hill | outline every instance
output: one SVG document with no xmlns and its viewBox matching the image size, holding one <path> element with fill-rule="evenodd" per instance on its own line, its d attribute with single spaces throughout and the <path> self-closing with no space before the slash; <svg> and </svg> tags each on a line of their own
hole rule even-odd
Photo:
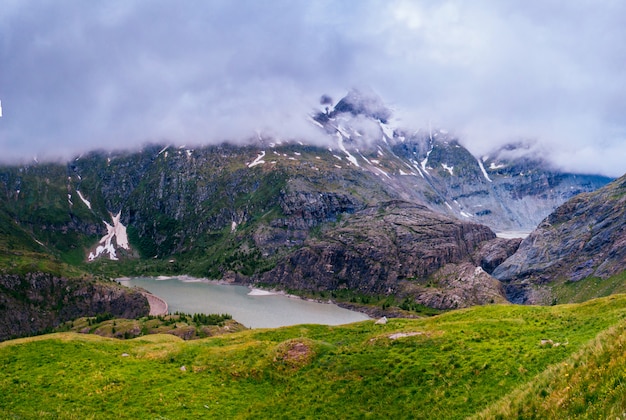
<svg viewBox="0 0 626 420">
<path fill-rule="evenodd" d="M 519 415 L 541 418 L 569 418 L 579 416 L 613 418 L 623 411 L 624 383 L 620 361 L 623 356 L 620 344 L 626 313 L 626 296 L 617 295 L 580 304 L 545 307 L 506 305 L 493 305 L 459 310 L 426 319 L 393 319 L 383 325 L 370 321 L 335 327 L 303 325 L 272 330 L 253 330 L 187 342 L 176 337 L 160 335 L 121 340 L 69 333 L 61 333 L 0 343 L 0 365 L 2 369 L 0 412 L 1 417 L 79 418 L 283 418 L 463 418 L 471 416 L 502 418 Z"/>
</svg>

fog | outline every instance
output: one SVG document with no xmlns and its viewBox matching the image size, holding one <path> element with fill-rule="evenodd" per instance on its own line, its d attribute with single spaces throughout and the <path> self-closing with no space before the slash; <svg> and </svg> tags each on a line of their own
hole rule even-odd
<svg viewBox="0 0 626 420">
<path fill-rule="evenodd" d="M 181 144 L 206 144 L 225 141 L 242 142 L 259 132 L 276 137 L 319 141 L 321 133 L 307 118 L 315 110 L 324 109 L 319 97 L 326 94 L 336 102 L 352 88 L 375 92 L 392 112 L 392 124 L 417 129 L 431 125 L 455 132 L 466 147 L 479 156 L 508 141 L 533 140 L 553 162 L 567 170 L 618 176 L 626 172 L 626 119 L 626 82 L 623 74 L 626 3 L 609 1 L 529 2 L 499 1 L 309 1 L 300 0 L 246 1 L 37 1 L 6 0 L 0 9 L 0 160 L 66 158 L 94 148 L 130 148 L 154 141 Z"/>
</svg>

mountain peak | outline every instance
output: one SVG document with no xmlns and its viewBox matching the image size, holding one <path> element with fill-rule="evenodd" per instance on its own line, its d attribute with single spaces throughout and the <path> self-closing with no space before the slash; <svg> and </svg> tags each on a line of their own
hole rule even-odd
<svg viewBox="0 0 626 420">
<path fill-rule="evenodd" d="M 392 114 L 390 109 L 384 103 L 381 97 L 372 91 L 368 90 L 365 91 L 356 89 L 351 89 L 346 96 L 337 103 L 329 114 L 329 116 L 333 117 L 338 114 L 343 113 L 349 113 L 355 116 L 362 115 L 376 119 L 383 123 L 387 123 Z"/>
</svg>

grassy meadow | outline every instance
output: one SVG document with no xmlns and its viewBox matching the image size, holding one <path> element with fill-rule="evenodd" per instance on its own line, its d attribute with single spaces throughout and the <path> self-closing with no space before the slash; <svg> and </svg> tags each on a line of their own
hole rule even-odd
<svg viewBox="0 0 626 420">
<path fill-rule="evenodd" d="M 304 325 L 274 329 L 249 330 L 191 341 L 160 334 L 124 340 L 67 332 L 8 341 L 0 344 L 0 418 L 82 419 L 123 418 L 171 419 L 214 418 L 426 418 L 430 419 L 487 418 L 615 418 L 625 411 L 626 378 L 623 331 L 626 325 L 626 296 L 615 295 L 583 303 L 547 307 L 504 305 L 476 307 L 420 319 L 391 319 L 383 326 L 370 321 L 341 326 Z"/>
</svg>

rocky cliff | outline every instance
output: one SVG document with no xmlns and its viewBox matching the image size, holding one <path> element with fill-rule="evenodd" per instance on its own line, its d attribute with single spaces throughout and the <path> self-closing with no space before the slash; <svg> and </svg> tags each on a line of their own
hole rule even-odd
<svg viewBox="0 0 626 420">
<path fill-rule="evenodd" d="M 298 290 L 327 291 L 346 289 L 365 294 L 408 296 L 417 301 L 436 308 L 446 309 L 490 302 L 498 295 L 497 301 L 504 301 L 498 282 L 487 274 L 476 276 L 473 254 L 484 244 L 495 239 L 495 234 L 486 226 L 457 220 L 438 214 L 423 206 L 400 201 L 391 201 L 361 210 L 315 237 L 307 239 L 302 247 L 278 262 L 275 268 L 256 277 L 257 282 Z M 455 288 L 444 281 L 430 281 L 433 275 L 449 264 L 457 264 L 470 263 L 472 270 L 457 270 Z M 453 298 L 463 288 L 473 288 L 476 292 L 473 299 Z M 484 291 L 478 291 L 477 283 L 484 285 Z M 419 286 L 431 282 L 429 290 Z M 438 296 L 432 298 L 434 289 Z"/>
<path fill-rule="evenodd" d="M 507 291 L 512 300 L 519 302 L 540 303 L 544 295 L 537 295 L 534 291 L 536 287 L 558 281 L 577 282 L 590 277 L 606 278 L 626 270 L 626 177 L 622 177 L 603 188 L 594 192 L 579 195 L 560 206 L 543 221 L 521 244 L 516 253 L 495 269 L 493 275 L 507 284 Z"/>
<path fill-rule="evenodd" d="M 66 321 L 81 317 L 107 313 L 119 318 L 134 318 L 147 315 L 150 308 L 145 297 L 138 292 L 120 286 L 114 283 L 102 283 L 89 280 L 60 277 L 47 273 L 36 272 L 23 275 L 13 274 L 0 275 L 0 341 L 15 337 L 40 333 L 51 329 Z"/>
</svg>

